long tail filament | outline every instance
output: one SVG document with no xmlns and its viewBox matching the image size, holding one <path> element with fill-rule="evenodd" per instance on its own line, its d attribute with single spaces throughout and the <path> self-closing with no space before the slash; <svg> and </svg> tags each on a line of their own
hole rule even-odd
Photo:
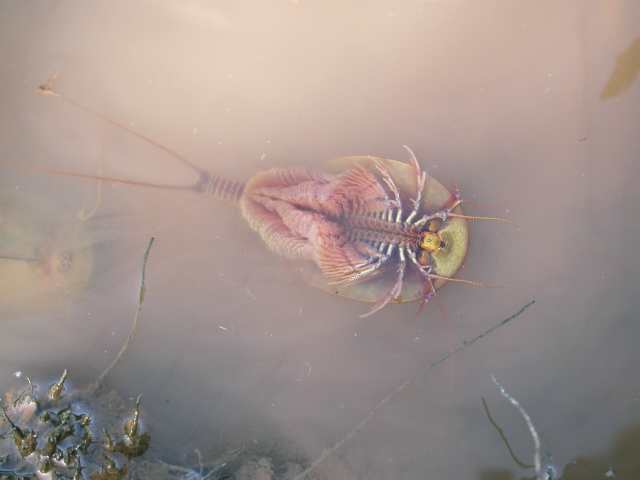
<svg viewBox="0 0 640 480">
<path fill-rule="evenodd" d="M 162 184 L 123 179 L 109 176 L 83 174 L 44 168 L 36 168 L 36 170 L 43 171 L 53 175 L 69 176 L 79 178 L 98 180 L 114 183 L 162 189 L 179 190 L 190 190 L 211 195 L 218 199 L 238 202 L 244 190 L 244 182 L 230 180 L 219 176 L 213 175 L 196 165 L 179 153 L 132 129 L 85 105 L 54 90 L 53 84 L 58 74 L 54 74 L 43 84 L 38 87 L 37 93 L 44 96 L 51 96 L 59 98 L 64 102 L 89 114 L 96 117 L 109 124 L 125 131 L 140 140 L 162 151 L 194 171 L 200 177 L 193 185 L 182 185 Z"/>
</svg>

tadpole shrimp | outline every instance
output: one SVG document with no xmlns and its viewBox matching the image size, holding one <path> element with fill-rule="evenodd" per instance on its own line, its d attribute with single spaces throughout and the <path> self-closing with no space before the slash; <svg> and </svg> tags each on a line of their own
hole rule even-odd
<svg viewBox="0 0 640 480">
<path fill-rule="evenodd" d="M 237 204 L 245 221 L 261 238 L 268 249 L 284 258 L 311 262 L 319 269 L 326 289 L 353 299 L 368 301 L 374 305 L 362 317 L 375 313 L 390 303 L 417 300 L 424 304 L 430 301 L 438 288 L 447 282 L 456 282 L 474 286 L 485 286 L 481 283 L 453 277 L 462 264 L 467 250 L 468 237 L 467 220 L 485 220 L 508 221 L 497 217 L 471 216 L 461 213 L 462 198 L 459 192 L 450 193 L 422 169 L 413 151 L 407 145 L 408 161 L 403 163 L 370 156 L 341 158 L 343 170 L 333 173 L 301 167 L 269 169 L 255 174 L 246 182 L 231 180 L 209 173 L 181 155 L 138 132 L 54 90 L 55 75 L 37 89 L 39 94 L 57 98 L 106 122 L 161 150 L 194 171 L 199 179 L 191 185 L 177 185 L 137 181 L 107 176 L 46 169 L 47 173 L 143 187 L 200 193 Z M 381 277 L 388 278 L 383 289 L 378 283 L 375 299 L 365 292 L 369 285 Z M 407 280 L 409 269 L 417 273 L 417 280 Z"/>
</svg>

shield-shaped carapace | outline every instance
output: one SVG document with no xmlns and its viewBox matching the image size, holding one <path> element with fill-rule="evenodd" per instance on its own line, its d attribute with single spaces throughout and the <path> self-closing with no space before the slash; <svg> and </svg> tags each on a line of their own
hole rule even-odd
<svg viewBox="0 0 640 480">
<path fill-rule="evenodd" d="M 318 269 L 303 269 L 303 273 L 310 284 L 334 294 L 350 299 L 372 304 L 381 308 L 381 303 L 385 298 L 394 303 L 402 303 L 426 300 L 456 274 L 462 265 L 468 249 L 469 235 L 467 219 L 463 217 L 458 195 L 447 190 L 436 178 L 426 176 L 416 215 L 410 218 L 413 210 L 400 213 L 401 221 L 397 222 L 399 212 L 369 213 L 368 217 L 379 218 L 370 226 L 385 230 L 399 230 L 400 236 L 388 231 L 388 243 L 383 241 L 381 233 L 375 233 L 377 228 L 354 231 L 351 235 L 367 241 L 373 248 L 384 252 L 385 247 L 393 253 L 399 244 L 404 248 L 404 263 L 410 262 L 408 267 L 402 265 L 402 254 L 398 253 L 397 261 L 386 260 L 387 264 L 358 280 L 351 282 L 328 282 Z M 377 171 L 381 168 L 385 169 L 396 187 L 403 205 L 413 207 L 417 192 L 417 180 L 412 152 L 410 152 L 412 164 L 394 160 L 368 156 L 341 157 L 327 162 L 325 170 L 336 174 L 355 168 L 363 167 L 369 171 Z M 404 268 L 402 283 L 394 289 L 399 292 L 388 298 L 387 294 L 392 291 L 400 273 L 394 274 L 394 268 Z M 425 276 L 426 266 L 431 266 L 429 277 Z M 423 221 L 426 213 L 434 216 Z M 380 222 L 380 217 L 390 221 L 390 223 Z M 396 247 L 389 247 L 396 241 Z"/>
<path fill-rule="evenodd" d="M 117 122 L 53 90 L 51 81 L 39 87 L 39 94 L 57 97 L 118 127 L 174 157 L 197 173 L 199 180 L 192 185 L 182 186 L 147 183 L 116 178 L 48 170 L 53 173 L 146 187 L 193 191 L 236 203 L 249 226 L 257 232 L 270 250 L 285 258 L 305 261 L 316 270 L 307 276 L 311 284 L 346 298 L 373 303 L 368 315 L 379 310 L 391 302 L 428 301 L 440 286 L 450 280 L 478 285 L 474 282 L 452 278 L 461 266 L 468 248 L 468 219 L 493 219 L 493 217 L 470 217 L 462 214 L 460 193 L 452 193 L 422 170 L 413 152 L 406 146 L 410 159 L 406 163 L 369 156 L 343 157 L 331 162 L 322 171 L 303 168 L 276 168 L 257 173 L 245 183 L 221 178 L 197 167 L 177 153 Z"/>
</svg>

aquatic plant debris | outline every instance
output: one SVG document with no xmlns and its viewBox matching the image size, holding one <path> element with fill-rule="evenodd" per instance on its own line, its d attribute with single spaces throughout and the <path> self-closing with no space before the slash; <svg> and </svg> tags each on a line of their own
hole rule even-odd
<svg viewBox="0 0 640 480">
<path fill-rule="evenodd" d="M 318 458 L 311 463 L 309 467 L 292 479 L 295 480 L 303 480 L 328 458 L 339 449 L 347 442 L 353 438 L 371 421 L 377 412 L 398 395 L 411 385 L 426 372 L 444 363 L 450 358 L 506 325 L 521 315 L 535 303 L 535 299 L 532 299 L 513 314 L 474 337 L 469 339 L 464 340 L 454 348 L 443 355 L 438 359 L 428 364 L 426 368 L 397 386 L 374 406 L 361 421 L 354 426 L 348 433 L 329 448 L 324 450 Z M 551 476 L 544 480 L 552 480 Z"/>
<path fill-rule="evenodd" d="M 65 368 L 59 380 L 55 383 L 51 385 L 48 391 L 48 396 L 49 400 L 54 401 L 59 400 L 62 395 L 64 391 L 64 384 L 68 376 L 68 370 Z"/>
<path fill-rule="evenodd" d="M 543 472 L 541 457 L 541 442 L 532 420 L 522 405 L 511 395 L 504 388 L 492 373 L 491 378 L 494 383 L 503 397 L 507 399 L 519 412 L 525 421 L 534 442 L 534 467 L 537 480 L 557 480 L 556 468 L 550 463 L 546 464 Z"/>
<path fill-rule="evenodd" d="M 21 423 L 30 422 L 34 428 L 18 427 L 18 418 L 14 423 L 1 401 L 0 410 L 9 425 L 15 446 L 22 460 L 37 470 L 33 472 L 23 471 L 22 467 L 14 469 L 0 469 L 0 478 L 72 478 L 76 479 L 87 478 L 82 475 L 88 456 L 98 456 L 95 446 L 94 436 L 89 427 L 93 420 L 85 410 L 85 404 L 96 403 L 105 379 L 125 353 L 135 334 L 144 301 L 146 272 L 149 254 L 155 238 L 151 237 L 144 254 L 142 265 L 137 309 L 128 335 L 117 355 L 109 365 L 88 388 L 76 391 L 69 395 L 65 394 L 65 384 L 69 372 L 65 368 L 59 379 L 48 388 L 45 400 L 37 400 L 31 379 L 27 376 L 28 390 L 19 393 L 9 407 L 19 413 Z M 103 429 L 104 441 L 102 445 L 104 461 L 90 476 L 91 480 L 122 480 L 128 473 L 128 464 L 124 463 L 121 468 L 108 453 L 122 455 L 128 460 L 141 456 L 148 450 L 151 440 L 150 434 L 142 429 L 140 422 L 140 410 L 141 396 L 137 396 L 132 416 L 123 424 L 123 433 L 114 441 L 107 429 Z M 67 403 L 62 409 L 54 408 L 63 400 Z M 47 437 L 44 445 L 39 446 L 38 438 Z M 6 463 L 4 457 L 0 457 L 0 466 Z M 73 444 L 69 446 L 69 439 L 73 438 Z M 27 416 L 27 405 L 31 411 Z M 79 406 L 80 411 L 73 411 Z M 2 433 L 0 439 L 6 438 Z"/>
<path fill-rule="evenodd" d="M 611 75 L 601 93 L 600 98 L 606 100 L 617 96 L 629 90 L 640 73 L 640 37 L 638 37 L 618 56 L 614 70 Z"/>
<path fill-rule="evenodd" d="M 527 464 L 519 459 L 516 455 L 507 438 L 502 428 L 498 424 L 492 416 L 485 398 L 482 396 L 482 402 L 485 413 L 488 419 L 491 424 L 496 430 L 507 448 L 510 455 L 514 462 L 518 464 L 521 468 L 525 469 L 529 469 L 534 468 L 534 465 Z"/>
<path fill-rule="evenodd" d="M 59 380 L 50 386 L 45 395 L 38 397 L 30 380 L 25 390 L 6 393 L 0 403 L 0 420 L 5 419 L 11 435 L 0 435 L 0 439 L 10 441 L 0 443 L 0 479 L 13 479 L 32 478 L 57 480 L 124 480 L 131 461 L 145 454 L 150 445 L 151 437 L 140 422 L 140 395 L 136 401 L 135 408 L 130 415 L 123 417 L 124 401 L 114 392 L 101 396 L 89 395 L 86 389 L 67 392 L 64 386 L 68 373 L 66 368 Z M 114 428 L 119 422 L 121 431 L 113 440 L 107 429 Z M 97 439 L 98 425 L 102 425 L 103 438 Z"/>
<path fill-rule="evenodd" d="M 142 309 L 146 287 L 145 284 L 146 270 L 149 254 L 155 240 L 155 237 L 151 237 L 144 254 L 142 266 L 139 291 L 137 308 L 134 317 L 129 333 L 120 350 L 113 360 L 99 376 L 96 380 L 89 388 L 89 393 L 94 394 L 98 391 L 103 384 L 105 378 L 117 364 L 126 351 L 137 330 L 137 326 Z"/>
</svg>

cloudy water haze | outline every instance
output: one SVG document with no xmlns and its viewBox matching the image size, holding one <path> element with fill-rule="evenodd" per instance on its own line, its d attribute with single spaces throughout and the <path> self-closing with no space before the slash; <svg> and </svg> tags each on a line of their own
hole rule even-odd
<svg viewBox="0 0 640 480">
<path fill-rule="evenodd" d="M 298 466 L 239 478 L 289 478 L 310 467 L 309 479 L 447 479 L 512 480 L 536 476 L 516 463 L 485 412 L 483 398 L 517 456 L 528 465 L 534 462 L 534 442 L 523 416 L 496 388 L 492 374 L 526 410 L 540 435 L 542 462 L 571 479 L 640 478 L 638 429 L 640 424 L 639 273 L 640 135 L 640 4 L 633 1 L 435 1 L 254 0 L 2 1 L 0 9 L 0 256 L 45 255 L 53 267 L 36 275 L 18 260 L 0 259 L 0 391 L 19 384 L 17 370 L 46 384 L 68 369 L 75 384 L 90 383 L 111 362 L 128 335 L 137 304 L 142 257 L 151 235 L 156 239 L 148 259 L 144 305 L 135 338 L 106 381 L 127 399 L 143 394 L 143 410 L 156 455 L 173 464 L 198 466 L 197 449 L 206 461 L 242 447 L 274 460 L 274 451 Z M 411 146 L 424 170 L 451 189 L 460 188 L 466 214 L 504 217 L 514 222 L 470 221 L 470 249 L 458 277 L 501 286 L 493 289 L 447 284 L 419 314 L 417 303 L 391 305 L 364 319 L 367 306 L 308 285 L 298 264 L 270 252 L 234 205 L 188 191 L 154 189 L 54 175 L 48 169 L 186 186 L 198 180 L 194 171 L 157 147 L 75 105 L 74 101 L 179 153 L 207 171 L 241 182 L 268 168 L 301 166 L 322 170 L 331 158 L 364 154 L 406 161 Z M 61 96 L 40 94 L 38 87 L 57 74 L 52 85 Z M 476 341 L 470 341 L 529 305 L 520 315 Z"/>
</svg>

